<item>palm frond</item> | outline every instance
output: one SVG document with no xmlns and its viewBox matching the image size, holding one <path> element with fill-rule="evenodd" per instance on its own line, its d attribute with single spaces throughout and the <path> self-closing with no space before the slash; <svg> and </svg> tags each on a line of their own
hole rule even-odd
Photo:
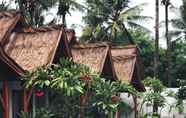
<svg viewBox="0 0 186 118">
<path fill-rule="evenodd" d="M 70 8 L 73 10 L 75 10 L 84 11 L 85 7 L 85 6 L 79 3 L 75 0 L 68 0 L 72 7 Z"/>
<path fill-rule="evenodd" d="M 129 20 L 126 22 L 129 27 L 134 28 L 140 28 L 140 29 L 149 33 L 152 33 L 152 31 L 145 27 L 131 20 L 130 22 Z"/>
<path fill-rule="evenodd" d="M 173 27 L 180 29 L 185 29 L 186 28 L 186 24 L 180 19 L 174 19 L 170 20 L 170 21 Z"/>
<path fill-rule="evenodd" d="M 173 31 L 169 31 L 168 35 L 169 33 L 169 37 L 178 37 L 184 32 L 181 30 L 171 30 Z"/>
<path fill-rule="evenodd" d="M 126 16 L 127 14 L 127 16 L 135 14 L 136 15 L 137 15 L 142 11 L 144 6 L 148 4 L 147 3 L 143 3 L 129 8 L 127 10 L 125 9 L 121 12 L 121 16 Z"/>
</svg>

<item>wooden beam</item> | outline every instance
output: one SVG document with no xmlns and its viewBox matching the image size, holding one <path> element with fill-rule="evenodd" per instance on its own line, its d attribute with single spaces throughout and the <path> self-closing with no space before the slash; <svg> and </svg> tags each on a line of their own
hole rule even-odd
<svg viewBox="0 0 186 118">
<path fill-rule="evenodd" d="M 134 118 L 138 118 L 138 112 L 137 108 L 138 106 L 137 101 L 137 97 L 135 96 L 133 96 L 134 106 L 134 112 L 135 112 L 134 116 L 135 114 Z"/>
<path fill-rule="evenodd" d="M 3 99 L 4 105 L 3 114 L 3 118 L 9 118 L 9 92 L 8 81 L 7 80 L 3 80 Z"/>
<path fill-rule="evenodd" d="M 28 90 L 26 89 L 24 89 L 23 102 L 23 110 L 24 112 L 28 112 L 29 110 L 29 105 L 30 99 L 32 95 L 33 91 L 34 88 L 32 88 Z"/>
<path fill-rule="evenodd" d="M 2 105 L 3 110 L 5 107 L 4 99 L 3 98 L 2 94 L 0 94 L 0 101 Z"/>
</svg>

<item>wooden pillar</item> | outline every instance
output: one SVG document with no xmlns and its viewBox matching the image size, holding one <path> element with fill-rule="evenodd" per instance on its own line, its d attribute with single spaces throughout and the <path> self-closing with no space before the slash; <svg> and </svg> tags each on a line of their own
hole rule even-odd
<svg viewBox="0 0 186 118">
<path fill-rule="evenodd" d="M 8 81 L 7 80 L 3 80 L 3 105 L 4 103 L 3 108 L 3 118 L 9 118 L 9 92 Z"/>
<path fill-rule="evenodd" d="M 27 94 L 26 90 L 24 90 L 23 97 L 23 110 L 24 112 L 28 112 L 28 107 Z"/>
<path fill-rule="evenodd" d="M 29 89 L 31 90 L 24 89 L 23 98 L 23 110 L 24 112 L 28 112 L 29 110 L 29 104 L 31 96 L 32 96 L 33 88 Z"/>
<path fill-rule="evenodd" d="M 133 118 L 138 118 L 138 114 L 137 105 L 138 107 L 137 101 L 137 97 L 135 96 L 133 96 L 134 105 L 135 117 Z"/>
<path fill-rule="evenodd" d="M 115 118 L 120 118 L 121 117 L 119 109 L 116 113 Z"/>
</svg>

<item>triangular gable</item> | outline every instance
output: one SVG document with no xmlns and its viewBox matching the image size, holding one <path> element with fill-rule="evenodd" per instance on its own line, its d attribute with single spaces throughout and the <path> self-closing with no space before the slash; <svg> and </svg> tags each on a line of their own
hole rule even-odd
<svg viewBox="0 0 186 118">
<path fill-rule="evenodd" d="M 82 64 L 84 64 L 90 67 L 95 71 L 99 73 L 103 73 L 102 72 L 104 64 L 107 54 L 109 47 L 106 45 L 90 44 L 80 44 L 78 45 L 73 45 L 75 46 L 71 47 L 72 57 L 74 61 L 74 62 Z"/>
<path fill-rule="evenodd" d="M 143 70 L 141 70 L 140 64 L 139 53 L 137 47 L 138 46 L 129 45 L 131 46 L 119 47 L 112 47 L 111 51 L 112 55 L 113 63 L 115 69 L 116 75 L 119 80 L 124 80 L 129 82 L 134 85 L 134 87 L 138 89 L 141 88 L 141 89 L 144 88 L 144 87 L 141 82 L 141 81 L 143 78 Z M 140 86 L 135 86 L 138 85 Z"/>
<path fill-rule="evenodd" d="M 105 44 L 80 44 L 76 45 L 73 45 L 71 49 L 72 55 L 74 62 L 81 64 L 84 64 L 90 67 L 96 72 L 100 73 L 101 75 L 105 77 L 112 76 L 112 79 L 114 78 L 113 76 L 115 76 L 113 68 L 112 63 L 111 55 L 109 46 Z"/>
<path fill-rule="evenodd" d="M 25 70 L 29 71 L 32 70 L 36 69 L 37 67 L 46 66 L 52 64 L 55 57 L 56 53 L 58 49 L 58 46 L 61 41 L 61 40 L 65 40 L 62 34 L 64 33 L 63 31 L 63 27 L 42 27 L 44 28 L 39 28 L 31 30 L 30 31 L 31 28 L 28 30 L 23 29 L 25 30 L 20 29 L 20 31 L 17 30 L 11 33 L 11 35 L 7 39 L 3 47 L 8 56 L 9 56 L 19 65 Z M 69 44 L 64 44 L 63 47 L 66 47 Z"/>
<path fill-rule="evenodd" d="M 6 39 L 11 32 L 15 27 L 21 16 L 18 12 L 11 10 L 13 11 L 1 11 L 0 14 L 0 35 L 1 33 L 0 38 L 0 42 L 2 45 L 3 40 Z"/>
<path fill-rule="evenodd" d="M 22 75 L 24 72 L 24 70 L 13 60 L 4 52 L 1 46 L 0 47 L 0 60 L 3 64 L 4 62 L 4 65 L 8 66 L 6 67 L 12 70 L 16 73 L 20 75 Z"/>
<path fill-rule="evenodd" d="M 52 63 L 57 63 L 57 62 L 61 56 L 71 58 L 71 52 L 68 46 L 68 42 L 67 40 L 66 33 L 64 30 L 64 26 L 62 25 L 56 25 L 44 27 L 37 28 L 33 28 L 27 25 L 24 21 L 24 19 L 18 12 L 14 11 L 2 11 L 4 12 L 0 12 L 0 45 L 1 49 L 0 58 L 3 63 L 5 62 L 12 69 L 19 74 L 23 74 L 25 70 L 29 71 L 41 66 L 46 66 Z"/>
</svg>

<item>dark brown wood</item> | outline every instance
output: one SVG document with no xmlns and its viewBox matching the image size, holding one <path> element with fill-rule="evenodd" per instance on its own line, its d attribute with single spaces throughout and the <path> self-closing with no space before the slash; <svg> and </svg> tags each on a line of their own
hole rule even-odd
<svg viewBox="0 0 186 118">
<path fill-rule="evenodd" d="M 137 97 L 135 96 L 133 96 L 134 106 L 135 115 L 134 118 L 138 118 L 138 112 L 137 108 L 138 106 L 137 101 Z"/>
<path fill-rule="evenodd" d="M 3 80 L 3 100 L 4 104 L 3 107 L 4 105 L 3 112 L 3 118 L 9 118 L 9 92 L 8 81 L 7 80 Z"/>
<path fill-rule="evenodd" d="M 23 110 L 24 112 L 28 112 L 29 110 L 29 105 L 30 99 L 32 95 L 33 91 L 34 88 L 29 89 L 31 90 L 24 89 L 23 100 Z"/>
</svg>

